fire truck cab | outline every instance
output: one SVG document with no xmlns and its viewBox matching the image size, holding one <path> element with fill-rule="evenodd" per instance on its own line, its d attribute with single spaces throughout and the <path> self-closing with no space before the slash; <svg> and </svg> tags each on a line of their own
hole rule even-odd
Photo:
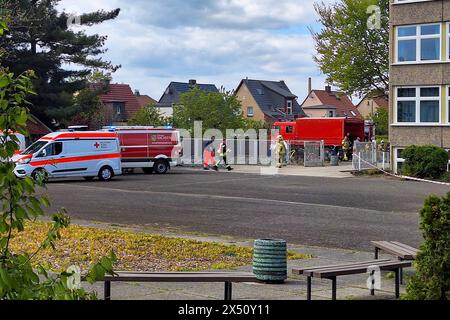
<svg viewBox="0 0 450 320">
<path fill-rule="evenodd" d="M 119 138 L 122 158 L 122 167 L 124 171 L 131 171 L 137 168 L 141 168 L 144 172 L 148 174 L 153 172 L 157 174 L 164 174 L 168 172 L 170 168 L 179 164 L 182 154 L 182 149 L 179 131 L 171 128 L 157 128 L 149 126 L 115 126 L 113 127 L 104 127 L 103 130 L 117 133 Z"/>
</svg>

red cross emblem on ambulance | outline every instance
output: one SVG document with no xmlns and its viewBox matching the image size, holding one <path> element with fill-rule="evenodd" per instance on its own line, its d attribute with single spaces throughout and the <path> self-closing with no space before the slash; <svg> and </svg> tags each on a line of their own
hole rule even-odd
<svg viewBox="0 0 450 320">
<path fill-rule="evenodd" d="M 94 147 L 97 149 L 99 149 L 101 145 L 97 142 L 94 144 Z"/>
</svg>

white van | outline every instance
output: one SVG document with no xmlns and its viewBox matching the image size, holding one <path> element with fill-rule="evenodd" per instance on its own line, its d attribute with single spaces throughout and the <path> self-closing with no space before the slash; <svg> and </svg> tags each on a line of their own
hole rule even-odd
<svg viewBox="0 0 450 320">
<path fill-rule="evenodd" d="M 87 180 L 91 180 L 97 177 L 104 182 L 110 180 L 116 175 L 121 174 L 121 156 L 117 133 L 95 132 L 55 132 L 41 138 L 20 154 L 15 156 L 13 160 L 16 164 L 14 172 L 17 177 L 23 177 L 30 176 L 34 178 L 41 175 L 45 178 L 60 177 L 83 177 Z"/>
</svg>

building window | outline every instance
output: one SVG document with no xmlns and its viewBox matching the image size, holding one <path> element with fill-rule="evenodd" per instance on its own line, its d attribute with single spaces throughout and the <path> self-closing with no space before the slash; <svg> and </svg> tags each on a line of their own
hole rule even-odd
<svg viewBox="0 0 450 320">
<path fill-rule="evenodd" d="M 116 115 L 121 116 L 121 115 L 125 115 L 125 103 L 121 102 L 114 102 L 113 105 L 113 109 Z"/>
<path fill-rule="evenodd" d="M 396 119 L 397 123 L 440 123 L 440 87 L 410 87 L 408 88 L 397 88 L 396 100 L 397 114 Z"/>
<path fill-rule="evenodd" d="M 247 117 L 253 117 L 254 115 L 254 108 L 252 107 L 247 107 Z"/>
<path fill-rule="evenodd" d="M 441 60 L 441 24 L 427 24 L 425 25 L 403 26 L 397 28 L 397 57 L 396 61 L 399 63 L 416 62 L 432 62 Z"/>
<path fill-rule="evenodd" d="M 288 115 L 292 115 L 293 111 L 293 104 L 292 100 L 288 100 L 287 103 L 287 113 Z"/>
<path fill-rule="evenodd" d="M 333 110 L 329 110 L 328 113 L 328 117 L 334 117 L 334 111 Z"/>
</svg>

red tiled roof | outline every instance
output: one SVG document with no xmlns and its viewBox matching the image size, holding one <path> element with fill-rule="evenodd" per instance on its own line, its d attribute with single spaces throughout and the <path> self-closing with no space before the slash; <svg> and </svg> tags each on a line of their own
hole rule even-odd
<svg viewBox="0 0 450 320">
<path fill-rule="evenodd" d="M 140 106 L 142 108 L 148 105 L 149 104 L 155 104 L 158 102 L 149 96 L 147 95 L 136 95 L 136 99 L 137 99 Z"/>
<path fill-rule="evenodd" d="M 352 102 L 348 96 L 341 92 L 332 91 L 328 92 L 324 90 L 312 90 L 312 91 L 322 103 L 323 105 L 327 105 L 331 106 L 336 107 L 337 116 L 345 116 L 345 114 L 350 117 L 353 116 L 351 112 L 352 110 L 356 115 L 356 117 L 362 118 L 361 114 L 356 107 Z"/>
<path fill-rule="evenodd" d="M 374 102 L 378 105 L 378 106 L 383 108 L 387 110 L 388 108 L 389 102 L 388 97 L 384 96 L 373 97 Z"/>
<path fill-rule="evenodd" d="M 39 120 L 35 117 L 31 115 L 27 121 L 26 129 L 27 129 L 30 135 L 44 136 L 52 132 L 52 130 L 51 130 Z"/>
<path fill-rule="evenodd" d="M 121 102 L 125 103 L 125 107 L 128 117 L 132 116 L 135 113 L 141 109 L 140 105 L 138 101 L 132 91 L 131 87 L 127 84 L 108 84 L 108 92 L 105 94 L 100 94 L 99 97 L 103 104 L 115 102 Z M 92 84 L 95 89 L 99 88 L 101 84 Z"/>
</svg>

